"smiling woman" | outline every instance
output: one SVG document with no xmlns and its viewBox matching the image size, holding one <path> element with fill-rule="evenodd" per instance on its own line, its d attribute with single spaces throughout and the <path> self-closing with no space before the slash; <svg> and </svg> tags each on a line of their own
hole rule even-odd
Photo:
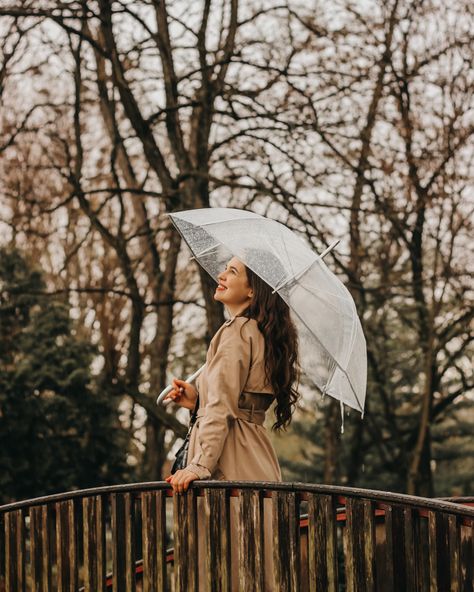
<svg viewBox="0 0 474 592">
<path fill-rule="evenodd" d="M 290 422 L 297 398 L 298 362 L 296 331 L 291 320 L 288 307 L 282 298 L 238 259 L 234 256 L 219 275 L 214 298 L 224 304 L 230 316 L 213 337 L 208 350 L 205 367 L 194 386 L 176 378 L 167 398 L 188 409 L 197 409 L 196 421 L 191 431 L 187 466 L 166 479 L 177 493 L 185 492 L 192 480 L 201 479 L 252 481 L 281 481 L 281 473 L 277 457 L 264 426 L 265 413 L 276 400 L 274 429 L 285 428 Z M 271 541 L 271 500 L 265 502 L 265 591 L 274 590 Z M 238 562 L 237 547 L 232 546 L 232 590 L 238 590 L 237 569 Z M 238 518 L 236 500 L 232 500 L 231 530 L 235 530 Z M 201 498 L 198 521 L 201 525 L 209 509 Z M 205 565 L 205 541 L 199 540 L 199 565 Z M 199 591 L 207 589 L 201 573 Z M 202 526 L 199 530 L 200 540 L 204 535 Z M 231 541 L 237 541 L 237 536 L 231 536 Z"/>
<path fill-rule="evenodd" d="M 249 283 L 246 268 L 237 257 L 233 257 L 227 266 L 225 271 L 218 275 L 218 279 L 219 283 L 215 293 L 214 298 L 225 305 L 231 317 L 237 316 L 241 310 L 247 308 L 251 301 L 253 295 L 253 291 Z"/>
</svg>

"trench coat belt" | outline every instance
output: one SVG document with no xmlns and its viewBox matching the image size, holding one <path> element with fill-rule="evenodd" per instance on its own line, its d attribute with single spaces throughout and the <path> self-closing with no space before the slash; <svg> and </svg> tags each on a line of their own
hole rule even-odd
<svg viewBox="0 0 474 592">
<path fill-rule="evenodd" d="M 239 408 L 235 418 L 239 419 L 260 425 L 264 425 L 265 415 L 265 410 L 257 410 L 253 408 Z M 197 418 L 203 417 L 206 413 L 205 412 L 205 407 L 203 408 L 199 408 L 197 412 Z"/>
</svg>

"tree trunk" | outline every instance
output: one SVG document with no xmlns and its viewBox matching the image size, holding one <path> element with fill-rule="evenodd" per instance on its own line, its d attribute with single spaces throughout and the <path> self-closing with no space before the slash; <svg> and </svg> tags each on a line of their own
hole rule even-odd
<svg viewBox="0 0 474 592">
<path fill-rule="evenodd" d="M 326 409 L 325 417 L 324 436 L 324 440 L 326 444 L 324 459 L 324 475 L 323 480 L 325 484 L 334 484 L 338 482 L 340 474 L 339 469 L 339 458 L 341 445 L 340 430 L 341 419 L 339 402 L 335 400 L 331 399 Z"/>
<path fill-rule="evenodd" d="M 427 488 L 432 490 L 431 465 L 430 426 L 433 396 L 432 386 L 432 338 L 428 338 L 428 347 L 425 353 L 425 362 L 424 367 L 425 381 L 424 385 L 417 440 L 413 451 L 407 479 L 407 493 L 415 496 L 421 487 L 425 488 L 424 479 L 428 476 L 430 483 Z"/>
<path fill-rule="evenodd" d="M 428 427 L 422 453 L 420 460 L 420 464 L 418 474 L 418 482 L 415 491 L 416 495 L 427 497 L 432 497 L 435 495 L 433 482 L 433 478 L 431 464 L 432 457 L 431 442 L 431 433 L 429 425 Z"/>
<path fill-rule="evenodd" d="M 358 478 L 363 460 L 362 445 L 365 424 L 362 419 L 358 417 L 355 432 L 351 442 L 351 451 L 347 468 L 347 486 L 355 486 L 356 482 Z"/>
<path fill-rule="evenodd" d="M 216 285 L 215 281 L 213 280 L 205 270 L 200 267 L 199 271 L 200 275 L 202 290 L 205 303 L 207 321 L 206 342 L 209 343 L 213 336 L 224 321 L 224 310 L 222 305 L 216 301 L 215 301 L 213 296 L 215 291 Z"/>
</svg>

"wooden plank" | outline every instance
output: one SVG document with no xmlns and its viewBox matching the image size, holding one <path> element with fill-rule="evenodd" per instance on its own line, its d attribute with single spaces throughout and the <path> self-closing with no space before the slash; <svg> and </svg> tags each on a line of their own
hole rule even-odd
<svg viewBox="0 0 474 592">
<path fill-rule="evenodd" d="M 231 580 L 232 576 L 231 567 L 231 547 L 233 535 L 233 531 L 231 529 L 231 502 L 229 492 L 225 490 L 222 490 L 220 499 L 221 515 L 221 539 L 222 543 L 221 552 L 222 592 L 231 592 Z"/>
<path fill-rule="evenodd" d="M 429 574 L 430 592 L 434 592 L 450 590 L 450 575 L 448 545 L 448 537 L 447 516 L 437 511 L 428 511 L 429 541 Z"/>
<path fill-rule="evenodd" d="M 196 489 L 189 489 L 186 493 L 182 494 L 174 493 L 173 498 L 174 561 L 174 592 L 197 592 L 198 584 L 197 543 L 196 500 Z"/>
<path fill-rule="evenodd" d="M 15 566 L 14 560 L 15 548 L 14 542 L 15 538 L 14 533 L 15 525 L 15 521 L 10 511 L 4 514 L 4 537 L 5 543 L 4 543 L 5 565 L 5 589 L 9 591 L 16 579 Z"/>
<path fill-rule="evenodd" d="M 436 528 L 436 511 L 429 511 L 428 514 L 429 536 L 429 588 L 430 592 L 437 592 L 437 551 Z"/>
<path fill-rule="evenodd" d="M 420 519 L 418 511 L 411 508 L 403 508 L 404 520 L 404 534 L 405 548 L 404 552 L 406 569 L 406 588 L 407 592 L 422 592 L 421 584 L 422 556 L 420 553 L 420 534 L 419 521 Z"/>
<path fill-rule="evenodd" d="M 87 497 L 82 500 L 83 514 L 83 559 L 84 581 L 84 592 L 93 592 L 96 588 L 98 584 L 97 579 L 97 556 L 95 552 L 97 535 L 96 528 L 96 501 L 94 497 Z"/>
<path fill-rule="evenodd" d="M 375 510 L 374 503 L 369 500 L 361 500 L 362 527 L 361 532 L 363 533 L 364 573 L 363 575 L 366 592 L 375 592 L 376 588 L 376 570 L 375 557 L 376 553 L 375 532 Z"/>
<path fill-rule="evenodd" d="M 5 532 L 5 589 L 18 592 L 24 592 L 26 589 L 25 572 L 25 530 L 24 519 L 22 510 L 13 510 L 5 514 L 4 522 Z"/>
<path fill-rule="evenodd" d="M 417 510 L 419 521 L 419 535 L 417 549 L 420 558 L 419 565 L 419 588 L 420 592 L 429 592 L 430 588 L 430 565 L 429 557 L 430 551 L 428 542 L 429 537 L 428 513 L 419 509 Z"/>
<path fill-rule="evenodd" d="M 56 545 L 57 567 L 58 592 L 76 592 L 78 585 L 78 577 L 76 531 L 74 513 L 74 500 L 69 500 L 56 503 Z"/>
<path fill-rule="evenodd" d="M 307 518 L 300 521 L 300 586 L 301 592 L 309 592 L 309 576 L 308 567 L 309 563 L 308 556 L 308 522 Z"/>
<path fill-rule="evenodd" d="M 469 524 L 462 524 L 461 529 L 460 559 L 461 563 L 461 575 L 463 587 L 462 588 L 463 592 L 474 592 L 474 523 Z"/>
<path fill-rule="evenodd" d="M 252 589 L 256 592 L 262 592 L 264 588 L 264 564 L 263 501 L 260 492 L 256 490 L 245 489 L 240 492 L 239 523 L 238 527 L 239 537 L 239 581 L 241 586 L 246 590 Z M 212 541 L 216 541 L 216 536 L 214 536 Z M 213 587 L 213 592 L 217 588 Z"/>
<path fill-rule="evenodd" d="M 125 530 L 126 536 L 125 540 L 126 566 L 126 586 L 127 592 L 135 592 L 136 584 L 136 559 L 135 536 L 134 520 L 135 521 L 134 497 L 129 493 L 124 494 L 125 510 Z"/>
<path fill-rule="evenodd" d="M 343 531 L 343 548 L 344 564 L 345 586 L 345 592 L 354 592 L 355 588 L 355 569 L 353 557 L 354 557 L 351 539 L 351 530 L 347 526 L 351 524 L 351 510 L 348 511 L 347 505 L 345 511 L 346 517 L 345 525 Z M 347 500 L 345 500 L 343 504 L 347 504 Z"/>
<path fill-rule="evenodd" d="M 369 500 L 347 498 L 346 503 L 345 561 L 346 583 L 347 589 L 356 592 L 375 592 L 375 527 L 373 503 Z"/>
<path fill-rule="evenodd" d="M 300 551 L 299 520 L 299 500 L 294 492 L 282 491 L 275 491 L 273 499 L 273 521 L 274 555 L 276 583 L 277 589 L 282 592 L 298 591 L 300 587 Z"/>
<path fill-rule="evenodd" d="M 113 571 L 112 584 L 114 592 L 135 592 L 135 566 L 136 562 L 135 551 L 134 528 L 133 529 L 134 517 L 134 505 L 132 494 L 128 493 L 117 493 L 111 495 L 112 539 L 112 551 Z"/>
<path fill-rule="evenodd" d="M 148 592 L 167 591 L 166 564 L 166 492 L 163 490 L 157 491 L 143 492 L 141 496 L 142 528 L 143 570 L 143 591 Z"/>
<path fill-rule="evenodd" d="M 207 588 L 210 592 L 225 591 L 230 592 L 231 585 L 230 530 L 230 502 L 225 490 L 209 489 L 204 490 L 204 501 L 210 511 L 205 513 L 206 518 L 204 526 L 207 532 L 206 541 L 206 572 Z"/>
<path fill-rule="evenodd" d="M 41 507 L 33 507 L 35 506 L 29 508 L 29 521 L 30 554 L 31 578 L 32 589 L 36 592 L 43 592 L 41 577 L 42 573 L 41 548 Z"/>
<path fill-rule="evenodd" d="M 106 568 L 105 563 L 105 524 L 103 518 L 103 498 L 99 496 L 84 497 L 82 501 L 83 515 L 83 544 L 84 592 L 105 592 L 106 588 L 105 573 Z"/>
<path fill-rule="evenodd" d="M 167 564 L 166 560 L 167 544 L 166 509 L 166 505 L 167 495 L 165 490 L 157 491 L 156 502 L 156 507 L 157 525 L 156 529 L 157 535 L 156 542 L 157 564 L 157 578 L 158 586 L 156 590 L 166 592 L 169 581 L 167 573 Z"/>
<path fill-rule="evenodd" d="M 4 521 L 5 515 L 4 513 L 0 513 L 0 591 L 5 585 L 5 544 L 6 534 Z"/>
<path fill-rule="evenodd" d="M 50 592 L 52 585 L 52 553 L 54 521 L 53 520 L 53 511 L 54 507 L 48 504 L 41 507 L 41 512 L 40 516 L 41 524 L 41 538 L 42 560 L 42 587 L 44 592 Z"/>
<path fill-rule="evenodd" d="M 336 510 L 335 499 L 329 495 L 310 494 L 308 498 L 308 556 L 309 590 L 316 592 L 337 592 L 338 585 L 337 546 L 336 523 Z"/>
<path fill-rule="evenodd" d="M 346 586 L 348 592 L 360 592 L 361 588 L 360 578 L 362 577 L 363 569 L 363 551 L 362 538 L 360 528 L 360 516 L 358 500 L 348 497 L 345 506 L 346 513 L 345 536 L 345 564 Z"/>
<path fill-rule="evenodd" d="M 292 581 L 292 588 L 295 592 L 300 590 L 300 574 L 301 576 L 300 561 L 300 510 L 299 495 L 295 493 L 290 493 L 287 497 L 289 503 L 290 531 L 290 563 L 289 567 L 291 571 Z"/>
<path fill-rule="evenodd" d="M 95 504 L 96 532 L 96 555 L 98 591 L 103 592 L 107 591 L 106 582 L 106 518 L 107 512 L 106 510 L 108 497 L 100 495 L 102 496 L 97 496 Z"/>
<path fill-rule="evenodd" d="M 454 514 L 447 517 L 448 523 L 449 558 L 450 582 L 450 592 L 462 592 L 461 565 L 460 551 L 461 535 L 460 520 Z"/>
<path fill-rule="evenodd" d="M 42 535 L 42 513 L 44 506 L 34 506 L 29 508 L 30 528 L 30 554 L 31 576 L 31 587 L 34 592 L 48 592 L 49 588 L 45 587 L 45 582 L 43 576 L 43 568 L 44 570 L 43 558 L 44 550 L 43 552 L 44 539 Z"/>
<path fill-rule="evenodd" d="M 385 507 L 386 556 L 387 575 L 389 577 L 384 585 L 384 590 L 407 590 L 407 569 L 405 557 L 405 523 L 404 508 L 399 506 L 389 506 Z"/>
</svg>

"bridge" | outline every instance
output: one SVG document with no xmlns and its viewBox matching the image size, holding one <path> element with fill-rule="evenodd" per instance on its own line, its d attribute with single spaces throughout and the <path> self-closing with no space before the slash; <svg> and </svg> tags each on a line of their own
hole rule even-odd
<svg viewBox="0 0 474 592">
<path fill-rule="evenodd" d="M 203 526 L 206 530 L 206 561 L 199 567 L 210 591 L 231 591 L 231 540 L 237 540 L 239 552 L 238 571 L 241 591 L 264 591 L 264 564 L 263 546 L 267 520 L 272 522 L 273 566 L 277 590 L 284 592 L 474 592 L 474 499 L 430 499 L 379 491 L 343 487 L 294 483 L 200 481 L 194 483 L 186 494 L 174 495 L 167 482 L 140 483 L 74 491 L 0 506 L 0 591 L 4 592 L 99 592 L 111 590 L 115 592 L 190 592 L 198 590 L 198 542 L 196 513 L 198 501 L 204 497 L 211 511 Z M 237 506 L 237 523 L 231 522 L 231 505 Z"/>
</svg>

